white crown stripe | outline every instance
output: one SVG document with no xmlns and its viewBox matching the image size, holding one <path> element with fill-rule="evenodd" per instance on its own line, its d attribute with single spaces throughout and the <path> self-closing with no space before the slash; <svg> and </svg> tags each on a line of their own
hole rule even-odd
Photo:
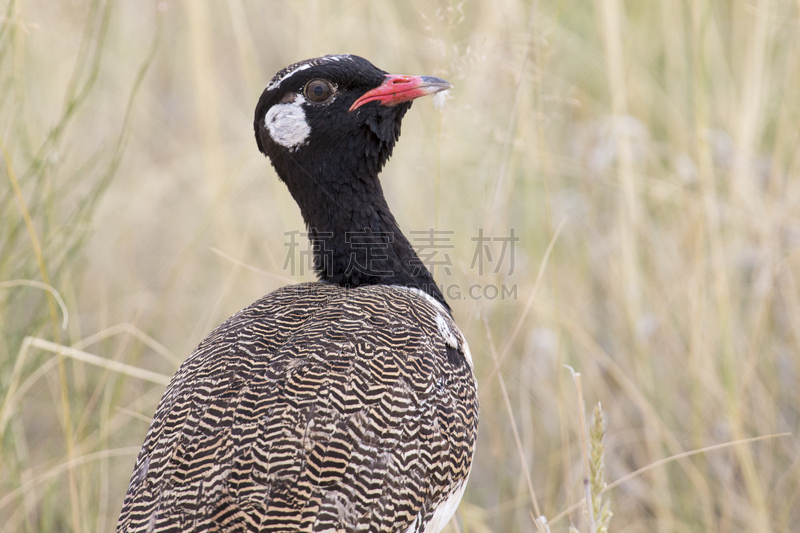
<svg viewBox="0 0 800 533">
<path fill-rule="evenodd" d="M 280 86 L 282 82 L 289 78 L 296 73 L 309 68 L 331 62 L 337 62 L 341 60 L 350 58 L 350 54 L 341 54 L 339 55 L 328 55 L 292 64 L 276 74 L 267 86 L 267 90 L 271 91 Z"/>
</svg>

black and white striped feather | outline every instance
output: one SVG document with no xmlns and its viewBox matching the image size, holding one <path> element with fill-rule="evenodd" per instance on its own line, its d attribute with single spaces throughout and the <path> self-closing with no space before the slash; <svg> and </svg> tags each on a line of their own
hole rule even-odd
<svg viewBox="0 0 800 533">
<path fill-rule="evenodd" d="M 478 411 L 476 384 L 466 342 L 449 314 L 433 299 L 412 289 L 375 285 L 347 289 L 333 284 L 313 283 L 283 287 L 246 308 L 214 330 L 184 362 L 166 390 L 148 432 L 131 479 L 117 529 L 118 533 L 159 532 L 439 532 L 458 504 L 470 470 L 477 433 Z"/>
</svg>

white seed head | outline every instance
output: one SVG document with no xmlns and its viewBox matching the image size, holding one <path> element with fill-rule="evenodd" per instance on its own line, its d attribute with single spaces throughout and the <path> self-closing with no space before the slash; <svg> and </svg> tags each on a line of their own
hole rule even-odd
<svg viewBox="0 0 800 533">
<path fill-rule="evenodd" d="M 436 93 L 433 97 L 433 103 L 434 107 L 438 110 L 442 110 L 445 105 L 446 100 L 450 98 L 452 94 L 450 90 L 446 90 Z"/>
</svg>

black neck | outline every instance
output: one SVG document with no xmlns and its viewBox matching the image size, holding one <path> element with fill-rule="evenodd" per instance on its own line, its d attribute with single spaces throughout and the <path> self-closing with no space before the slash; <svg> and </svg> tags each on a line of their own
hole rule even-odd
<svg viewBox="0 0 800 533">
<path fill-rule="evenodd" d="M 344 161 L 332 165 L 329 157 L 315 161 L 313 157 L 305 156 L 303 168 L 290 156 L 281 161 L 274 162 L 279 175 L 286 184 L 299 206 L 308 229 L 314 256 L 314 267 L 320 280 L 348 287 L 357 287 L 363 285 L 395 285 L 416 288 L 428 294 L 439 302 L 449 311 L 449 307 L 431 274 L 421 261 L 400 229 L 386 202 L 378 176 L 382 162 L 375 166 L 370 160 Z"/>
</svg>

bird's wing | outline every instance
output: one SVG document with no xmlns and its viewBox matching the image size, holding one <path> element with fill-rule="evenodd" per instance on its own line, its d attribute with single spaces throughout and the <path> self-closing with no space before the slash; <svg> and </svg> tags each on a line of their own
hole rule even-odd
<svg viewBox="0 0 800 533">
<path fill-rule="evenodd" d="M 118 525 L 117 532 L 270 531 L 429 531 L 448 505 L 454 508 L 469 472 L 477 431 L 477 393 L 467 349 L 452 320 L 425 299 L 404 290 L 384 287 L 343 288 L 320 283 L 281 288 L 231 318 L 209 335 L 181 366 L 162 398 L 136 463 Z"/>
</svg>

